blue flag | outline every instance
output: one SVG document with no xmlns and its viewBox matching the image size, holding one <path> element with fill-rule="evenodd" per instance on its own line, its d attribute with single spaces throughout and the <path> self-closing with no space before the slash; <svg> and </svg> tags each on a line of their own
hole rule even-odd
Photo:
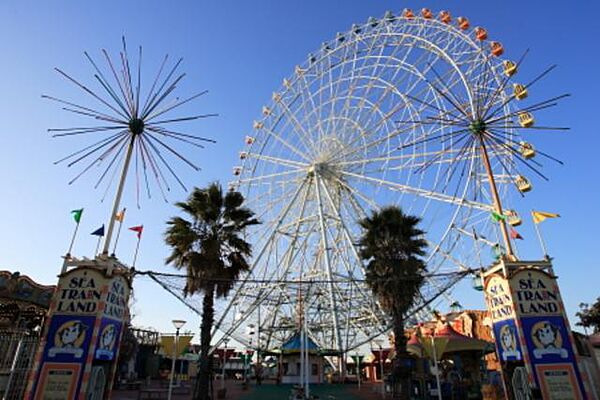
<svg viewBox="0 0 600 400">
<path fill-rule="evenodd" d="M 90 234 L 93 235 L 103 237 L 104 235 L 104 223 L 102 226 Z"/>
</svg>

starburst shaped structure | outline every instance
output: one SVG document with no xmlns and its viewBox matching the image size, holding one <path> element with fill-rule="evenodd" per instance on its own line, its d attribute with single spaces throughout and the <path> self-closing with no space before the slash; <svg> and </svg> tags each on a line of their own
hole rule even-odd
<svg viewBox="0 0 600 400">
<path fill-rule="evenodd" d="M 174 143 L 178 142 L 200 148 L 207 142 L 215 143 L 212 139 L 181 131 L 171 125 L 212 117 L 217 114 L 200 114 L 188 116 L 170 116 L 174 110 L 208 93 L 203 91 L 183 99 L 175 96 L 175 91 L 186 75 L 179 71 L 183 58 L 169 65 L 169 54 L 165 55 L 148 91 L 142 91 L 142 46 L 138 50 L 137 65 L 130 61 L 125 38 L 116 63 L 104 48 L 102 54 L 105 64 L 104 69 L 85 51 L 85 56 L 93 68 L 95 81 L 100 85 L 97 91 L 58 68 L 54 68 L 58 73 L 86 93 L 95 104 L 88 106 L 47 95 L 41 96 L 63 105 L 63 110 L 83 116 L 95 122 L 87 126 L 47 129 L 55 137 L 92 136 L 96 139 L 90 144 L 56 161 L 55 164 L 67 163 L 68 168 L 83 165 L 82 169 L 68 184 L 73 183 L 96 166 L 103 166 L 94 186 L 98 188 L 104 182 L 106 188 L 102 199 L 104 200 L 120 169 L 121 173 L 116 193 L 112 215 L 116 214 L 129 170 L 133 159 L 136 182 L 136 200 L 139 208 L 142 181 L 149 199 L 151 195 L 150 183 L 153 179 L 166 202 L 166 192 L 170 191 L 173 180 L 185 190 L 186 186 L 172 165 L 172 160 L 176 159 L 195 170 L 201 170 L 197 165 L 179 152 Z M 111 217 L 103 251 L 107 252 L 110 242 L 114 218 Z"/>
</svg>

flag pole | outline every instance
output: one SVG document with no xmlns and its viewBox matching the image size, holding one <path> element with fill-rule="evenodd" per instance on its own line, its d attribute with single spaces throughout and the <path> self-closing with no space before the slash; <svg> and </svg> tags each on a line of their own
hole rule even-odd
<svg viewBox="0 0 600 400">
<path fill-rule="evenodd" d="M 127 208 L 123 208 L 122 212 L 121 210 L 122 215 L 120 219 L 119 220 L 119 225 L 116 236 L 115 241 L 113 248 L 112 254 L 113 256 L 116 254 L 116 250 L 117 246 L 119 240 L 122 227 L 124 220 L 124 216 L 126 209 Z M 113 218 L 115 217 L 114 215 Z"/>
<path fill-rule="evenodd" d="M 534 219 L 534 225 L 536 233 L 542 249 L 545 258 L 549 258 L 546 245 L 544 240 L 541 234 L 541 232 L 538 225 L 539 225 Z M 534 213 L 533 209 L 532 212 L 532 216 L 533 218 Z"/>
<path fill-rule="evenodd" d="M 67 252 L 65 258 L 67 258 L 67 259 L 71 257 L 71 252 L 73 248 L 76 237 L 80 223 L 81 222 L 76 222 L 76 226 L 74 230 L 70 244 Z"/>
<path fill-rule="evenodd" d="M 97 241 L 97 245 L 95 251 L 95 256 L 97 256 L 99 251 L 101 240 L 103 237 L 104 236 L 99 236 Z"/>
<path fill-rule="evenodd" d="M 141 235 L 139 235 L 138 238 L 132 264 L 132 268 L 135 267 L 136 262 L 138 254 L 140 244 L 141 240 Z"/>
</svg>

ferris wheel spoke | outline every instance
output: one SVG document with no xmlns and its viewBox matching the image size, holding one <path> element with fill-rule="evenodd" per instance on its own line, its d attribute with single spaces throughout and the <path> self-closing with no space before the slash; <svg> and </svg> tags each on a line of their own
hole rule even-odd
<svg viewBox="0 0 600 400">
<path fill-rule="evenodd" d="M 261 161 L 265 161 L 271 163 L 288 167 L 308 168 L 309 164 L 295 161 L 281 158 L 279 157 L 268 156 L 263 154 L 255 153 L 248 153 L 246 157 Z"/>
<path fill-rule="evenodd" d="M 340 211 L 334 202 L 327 186 L 321 182 L 321 186 L 332 210 L 337 218 L 341 227 L 341 231 L 346 242 L 346 246 L 339 246 L 342 248 L 349 248 L 354 258 L 355 263 L 360 269 L 363 275 L 365 273 L 362 259 L 358 253 L 355 242 L 352 238 L 347 226 L 344 222 L 344 219 L 341 214 Z M 349 263 L 345 263 L 347 271 L 350 277 L 353 277 L 355 274 L 354 270 L 349 266 Z M 358 290 L 363 297 L 368 298 L 363 289 L 358 286 L 358 284 L 355 284 Z M 372 309 L 371 311 L 372 315 L 378 322 L 382 322 Z M 377 303 L 379 311 L 383 312 L 379 303 Z"/>
<path fill-rule="evenodd" d="M 258 130 L 266 132 L 269 136 L 274 138 L 275 140 L 279 142 L 289 150 L 300 157 L 305 161 L 310 162 L 310 158 L 308 154 L 302 152 L 294 146 L 289 143 L 289 142 L 285 140 L 278 134 L 271 129 L 264 126 Z"/>
<path fill-rule="evenodd" d="M 275 102 L 282 108 L 283 112 L 282 117 L 288 118 L 286 119 L 290 121 L 290 123 L 307 152 L 314 153 L 315 149 L 311 136 L 302 125 L 295 114 L 291 110 L 289 105 L 288 105 L 283 98 Z M 295 101 L 300 95 L 302 98 L 301 106 L 304 108 L 306 107 L 304 97 L 304 93 L 303 88 L 299 88 L 301 89 L 300 93 L 291 101 Z"/>
<path fill-rule="evenodd" d="M 454 204 L 460 206 L 465 206 L 489 211 L 493 208 L 489 205 L 462 198 L 458 198 L 440 193 L 423 189 L 412 187 L 389 181 L 357 174 L 346 171 L 342 171 L 341 174 L 344 175 L 373 183 L 380 184 L 392 189 L 412 194 L 426 198 Z"/>
<path fill-rule="evenodd" d="M 250 276 L 267 249 L 269 245 L 269 241 L 268 239 L 258 253 L 249 269 L 249 272 L 245 279 L 241 281 L 239 286 L 233 297 L 225 309 L 221 317 L 214 326 L 213 333 L 218 329 L 228 313 L 231 307 L 238 297 L 247 281 L 247 278 Z M 270 233 L 270 238 L 274 237 L 277 231 L 277 228 L 282 224 L 288 213 L 298 197 L 299 194 L 306 184 L 306 180 L 301 184 L 299 185 L 290 203 L 281 211 L 280 215 L 277 219 L 276 228 Z"/>
<path fill-rule="evenodd" d="M 316 184 L 316 188 L 315 190 L 317 198 L 320 227 L 321 242 L 322 248 L 326 250 L 323 254 L 325 261 L 327 276 L 328 281 L 329 279 L 329 297 L 332 316 L 333 329 L 335 334 L 335 343 L 339 351 L 342 351 L 342 346 L 338 312 L 337 309 L 337 303 L 334 294 L 334 288 L 332 280 L 332 267 L 330 261 L 330 256 L 328 250 L 328 244 L 326 230 L 326 223 L 324 218 L 323 205 L 321 197 L 321 191 L 319 183 L 319 175 L 315 175 Z"/>
<path fill-rule="evenodd" d="M 244 178 L 239 179 L 238 184 L 246 184 L 263 181 L 267 180 L 271 180 L 275 178 L 286 177 L 306 171 L 305 168 L 297 168 L 295 169 L 263 175 Z"/>
</svg>

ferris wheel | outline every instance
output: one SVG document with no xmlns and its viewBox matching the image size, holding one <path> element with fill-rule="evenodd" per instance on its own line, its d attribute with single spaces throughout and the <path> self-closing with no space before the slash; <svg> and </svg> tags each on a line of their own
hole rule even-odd
<svg viewBox="0 0 600 400">
<path fill-rule="evenodd" d="M 538 79 L 523 84 L 513 81 L 521 61 L 502 60 L 503 44 L 489 40 L 485 28 L 471 26 L 465 17 L 454 18 L 445 10 L 436 15 L 426 8 L 418 14 L 406 9 L 399 17 L 388 12 L 382 19 L 372 18 L 324 43 L 287 77 L 255 122 L 239 155 L 240 164 L 234 167 L 230 190 L 239 190 L 263 223 L 248 233 L 254 249 L 252 271 L 218 312 L 216 329 L 254 347 L 270 348 L 287 339 L 302 320 L 311 336 L 321 348 L 343 352 L 363 344 L 387 331 L 386 317 L 362 279 L 364 275 L 356 244 L 361 233 L 358 221 L 384 205 L 398 205 L 408 214 L 420 216 L 429 246 L 426 258 L 429 274 L 414 312 L 446 299 L 439 295 L 450 286 L 444 274 L 478 268 L 499 256 L 515 257 L 513 226 L 521 223 L 518 213 L 510 208 L 512 196 L 531 190 L 531 183 L 522 170 L 540 173 L 530 164 L 539 152 L 519 136 L 523 129 L 536 129 L 533 112 L 553 105 L 558 98 L 522 107 L 529 89 Z M 254 340 L 247 336 L 247 326 L 259 336 Z"/>
</svg>

